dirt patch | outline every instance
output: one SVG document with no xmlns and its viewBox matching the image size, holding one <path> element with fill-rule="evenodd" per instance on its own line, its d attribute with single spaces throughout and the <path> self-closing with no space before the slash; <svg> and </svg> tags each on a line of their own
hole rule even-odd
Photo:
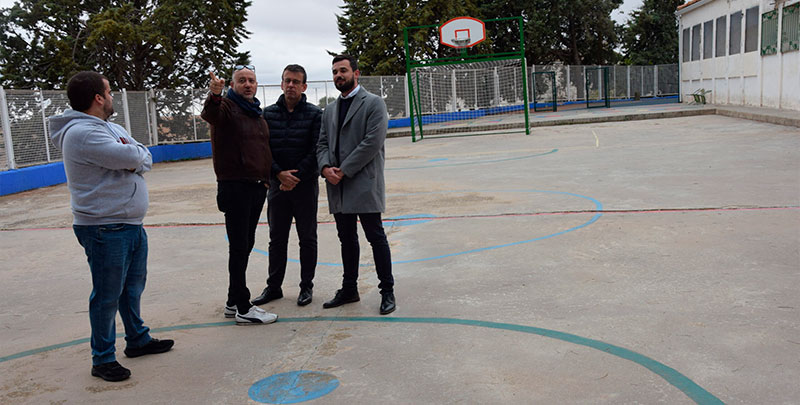
<svg viewBox="0 0 800 405">
<path fill-rule="evenodd" d="M 136 386 L 139 383 L 133 381 L 126 383 L 122 384 L 114 383 L 109 383 L 108 385 L 98 386 L 91 386 L 85 387 L 86 391 L 94 393 L 98 393 L 112 391 L 118 391 L 128 389 Z"/>
</svg>

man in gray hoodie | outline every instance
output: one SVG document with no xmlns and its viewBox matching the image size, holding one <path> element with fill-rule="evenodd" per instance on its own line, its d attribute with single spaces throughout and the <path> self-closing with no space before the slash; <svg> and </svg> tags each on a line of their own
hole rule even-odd
<svg viewBox="0 0 800 405">
<path fill-rule="evenodd" d="M 130 377 L 130 371 L 115 361 L 115 318 L 118 311 L 123 322 L 127 346 L 124 352 L 127 358 L 166 352 L 173 347 L 173 340 L 159 340 L 151 337 L 140 316 L 140 298 L 145 286 L 148 245 L 142 222 L 148 208 L 148 192 L 142 173 L 151 170 L 152 158 L 148 149 L 128 135 L 124 128 L 107 120 L 113 113 L 113 101 L 108 80 L 101 74 L 94 72 L 80 72 L 72 77 L 67 84 L 67 93 L 72 109 L 49 119 L 52 141 L 62 152 L 74 219 L 73 230 L 79 242 L 85 251 L 91 272 L 93 287 L 89 300 L 89 313 L 91 328 L 92 367 L 91 374 L 108 381 L 121 381 Z"/>
</svg>

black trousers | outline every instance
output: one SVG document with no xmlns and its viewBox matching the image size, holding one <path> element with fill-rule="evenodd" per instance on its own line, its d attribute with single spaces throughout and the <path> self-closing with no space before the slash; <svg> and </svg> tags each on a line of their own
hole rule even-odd
<svg viewBox="0 0 800 405">
<path fill-rule="evenodd" d="M 392 274 L 391 256 L 390 249 L 383 227 L 380 213 L 368 213 L 364 214 L 334 214 L 338 235 L 341 245 L 341 251 L 344 271 L 342 288 L 347 291 L 356 291 L 357 283 L 360 252 L 359 240 L 357 232 L 357 220 L 360 219 L 365 235 L 372 248 L 379 283 L 378 287 L 383 292 L 393 292 L 394 280 Z"/>
<path fill-rule="evenodd" d="M 280 290 L 286 273 L 288 244 L 293 218 L 299 241 L 299 254 L 301 273 L 300 288 L 313 288 L 313 282 L 318 254 L 317 229 L 317 218 L 319 186 L 315 178 L 314 181 L 302 182 L 291 191 L 272 190 L 269 197 L 267 212 L 270 229 L 269 254 L 269 275 L 267 281 L 269 287 Z"/>
<path fill-rule="evenodd" d="M 226 229 L 229 245 L 229 258 L 228 262 L 229 282 L 227 305 L 236 305 L 238 312 L 244 314 L 250 309 L 250 293 L 246 285 L 246 272 L 250 253 L 254 246 L 256 228 L 266 199 L 267 189 L 263 183 L 254 183 L 230 181 L 218 181 L 217 203 L 219 210 L 224 213 Z"/>
</svg>

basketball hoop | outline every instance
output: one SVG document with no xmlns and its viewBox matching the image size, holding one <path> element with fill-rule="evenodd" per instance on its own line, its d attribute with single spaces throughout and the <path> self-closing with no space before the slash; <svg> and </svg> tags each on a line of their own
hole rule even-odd
<svg viewBox="0 0 800 405">
<path fill-rule="evenodd" d="M 457 17 L 446 22 L 439 27 L 440 41 L 443 45 L 454 48 L 467 48 L 478 44 L 486 39 L 485 26 L 483 21 L 470 17 Z"/>
<path fill-rule="evenodd" d="M 459 47 L 464 47 L 468 46 L 470 42 L 470 37 L 465 37 L 467 38 L 455 38 L 451 39 L 452 43 Z"/>
</svg>

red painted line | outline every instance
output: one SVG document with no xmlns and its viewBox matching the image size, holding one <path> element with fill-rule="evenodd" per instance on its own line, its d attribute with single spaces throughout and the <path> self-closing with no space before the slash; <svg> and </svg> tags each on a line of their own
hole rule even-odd
<svg viewBox="0 0 800 405">
<path fill-rule="evenodd" d="M 506 213 L 483 215 L 446 216 L 434 217 L 408 217 L 400 219 L 387 218 L 383 218 L 383 221 L 401 222 L 405 221 L 436 220 L 458 219 L 515 217 L 561 215 L 588 214 L 633 214 L 656 213 L 678 213 L 701 212 L 747 211 L 790 210 L 800 210 L 800 206 L 776 206 L 772 207 L 726 207 L 716 208 L 712 207 L 704 208 L 667 208 L 645 209 L 613 210 L 584 210 L 529 213 Z M 223 227 L 225 223 L 213 223 L 209 224 L 178 224 L 162 225 L 156 224 L 143 226 L 146 228 L 181 228 L 204 227 Z M 0 232 L 27 231 L 67 230 L 72 227 L 55 227 L 51 228 L 32 228 L 10 229 L 0 230 Z M 318 224 L 334 224 L 334 221 L 319 221 Z M 265 222 L 260 222 L 257 226 L 264 226 L 269 225 Z"/>
</svg>

